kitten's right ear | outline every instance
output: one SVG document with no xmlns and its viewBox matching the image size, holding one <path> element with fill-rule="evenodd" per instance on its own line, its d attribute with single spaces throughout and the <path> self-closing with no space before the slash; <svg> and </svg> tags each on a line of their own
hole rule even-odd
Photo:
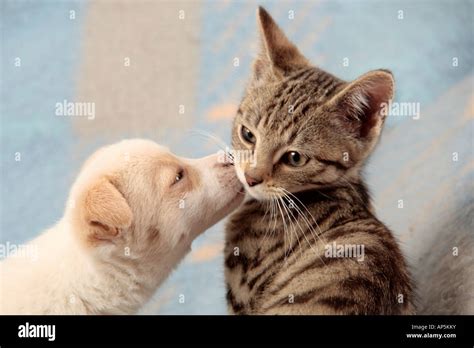
<svg viewBox="0 0 474 348">
<path fill-rule="evenodd" d="M 261 46 L 259 55 L 254 63 L 254 75 L 257 80 L 265 77 L 280 77 L 290 72 L 304 67 L 309 66 L 309 62 L 299 51 L 295 45 L 289 40 L 270 15 L 263 7 L 258 7 L 257 14 L 258 24 L 260 31 Z"/>
<path fill-rule="evenodd" d="M 84 232 L 82 236 L 88 243 L 93 244 L 103 241 L 112 240 L 118 235 L 120 230 L 130 227 L 133 217 L 132 212 L 126 200 L 109 178 L 105 177 L 101 177 L 88 186 L 81 196 L 78 208 L 80 223 Z"/>
</svg>

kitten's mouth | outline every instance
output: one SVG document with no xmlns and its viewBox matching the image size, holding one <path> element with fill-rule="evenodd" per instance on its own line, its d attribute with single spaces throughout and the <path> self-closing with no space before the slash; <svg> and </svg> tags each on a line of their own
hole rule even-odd
<svg viewBox="0 0 474 348">
<path fill-rule="evenodd" d="M 245 191 L 253 198 L 259 201 L 268 201 L 280 198 L 282 195 L 280 192 L 268 190 L 258 187 L 249 187 L 249 186 L 245 184 Z"/>
<path fill-rule="evenodd" d="M 237 166 L 236 169 L 237 176 L 239 180 L 242 187 L 243 192 L 245 192 L 254 199 L 261 201 L 266 201 L 270 200 L 278 194 L 269 192 L 265 182 L 263 182 L 253 187 L 249 186 L 249 185 L 246 181 L 245 177 L 241 168 Z"/>
</svg>

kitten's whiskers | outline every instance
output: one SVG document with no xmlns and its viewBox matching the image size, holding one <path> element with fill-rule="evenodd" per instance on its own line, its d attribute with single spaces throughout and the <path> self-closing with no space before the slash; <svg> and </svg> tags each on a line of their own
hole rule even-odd
<svg viewBox="0 0 474 348">
<path fill-rule="evenodd" d="M 314 239 L 315 236 L 315 230 L 313 234 L 313 228 L 309 223 L 309 222 L 304 214 L 298 206 L 296 202 L 289 197 L 289 195 L 284 192 L 282 192 L 285 199 L 287 199 L 287 200 L 289 204 L 293 203 L 293 205 L 295 208 L 298 215 L 302 217 L 306 225 L 309 229 Z M 289 207 L 291 214 L 297 223 L 305 239 L 312 250 L 316 253 L 323 263 L 324 263 L 324 261 L 316 250 L 315 250 L 313 245 L 308 239 L 305 232 L 300 225 L 297 217 L 292 212 L 290 207 Z M 302 250 L 301 255 L 302 257 L 303 252 Z M 316 236 L 320 237 L 316 233 Z M 315 238 L 315 241 L 319 240 Z M 301 245 L 300 248 L 301 250 Z"/>
<path fill-rule="evenodd" d="M 191 130 L 189 131 L 191 134 L 200 136 L 206 139 L 209 139 L 213 141 L 225 154 L 233 165 L 234 163 L 234 156 L 228 151 L 230 148 L 223 140 L 214 134 L 201 130 L 197 129 L 199 130 Z"/>
<path fill-rule="evenodd" d="M 322 231 L 315 218 L 314 217 L 302 201 L 292 193 L 287 190 L 283 188 L 281 188 L 282 192 L 289 198 L 291 196 L 293 202 L 296 208 L 299 212 L 310 229 L 310 231 L 313 237 L 316 237 L 320 240 L 318 241 L 322 242 L 325 246 L 326 242 L 321 236 L 323 232 Z M 319 233 L 316 232 L 308 219 L 305 214 L 301 210 L 296 203 L 295 200 L 301 204 L 302 206 L 312 219 L 319 231 Z"/>
</svg>

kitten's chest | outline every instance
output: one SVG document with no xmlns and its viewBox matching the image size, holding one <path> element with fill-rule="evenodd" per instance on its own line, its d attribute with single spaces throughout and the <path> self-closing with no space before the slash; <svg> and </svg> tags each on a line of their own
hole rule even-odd
<svg viewBox="0 0 474 348">
<path fill-rule="evenodd" d="M 250 313 L 259 305 L 260 297 L 270 283 L 275 274 L 279 270 L 278 264 L 282 261 L 281 257 L 284 253 L 284 232 L 277 217 L 272 217 L 257 207 L 252 213 L 247 209 L 240 210 L 231 216 L 226 228 L 225 263 L 225 274 L 227 289 L 227 301 L 232 312 L 237 313 Z"/>
<path fill-rule="evenodd" d="M 280 227 L 281 223 L 279 216 L 270 216 L 266 210 L 259 205 L 255 204 L 249 206 L 245 206 L 232 214 L 226 226 L 226 240 L 225 251 L 226 255 L 232 255 L 241 258 L 242 269 L 246 270 L 262 259 L 264 250 L 270 245 L 280 239 L 282 231 Z"/>
<path fill-rule="evenodd" d="M 225 268 L 225 273 L 228 293 L 227 298 L 230 309 L 235 313 L 258 313 L 259 309 L 272 295 L 272 290 L 279 281 L 288 277 L 305 259 L 321 257 L 324 253 L 324 244 L 320 236 L 331 227 L 334 222 L 342 217 L 341 210 L 337 205 L 330 204 L 326 205 L 316 204 L 304 206 L 292 212 L 288 206 L 277 213 L 273 211 L 267 211 L 259 205 L 244 206 L 231 216 L 226 227 Z M 305 215 L 302 208 L 307 209 Z"/>
</svg>

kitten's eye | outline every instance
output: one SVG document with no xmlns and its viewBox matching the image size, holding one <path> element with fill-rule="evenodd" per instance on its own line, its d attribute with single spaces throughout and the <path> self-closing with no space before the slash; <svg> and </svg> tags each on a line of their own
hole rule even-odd
<svg viewBox="0 0 474 348">
<path fill-rule="evenodd" d="M 305 165 L 308 160 L 307 156 L 302 155 L 295 151 L 292 151 L 285 153 L 282 158 L 283 163 L 284 163 L 290 166 L 296 167 L 300 167 L 304 165 Z"/>
<path fill-rule="evenodd" d="M 254 144 L 256 143 L 256 138 L 254 134 L 247 128 L 244 126 L 242 126 L 241 130 L 241 134 L 244 140 L 249 143 Z"/>
</svg>

